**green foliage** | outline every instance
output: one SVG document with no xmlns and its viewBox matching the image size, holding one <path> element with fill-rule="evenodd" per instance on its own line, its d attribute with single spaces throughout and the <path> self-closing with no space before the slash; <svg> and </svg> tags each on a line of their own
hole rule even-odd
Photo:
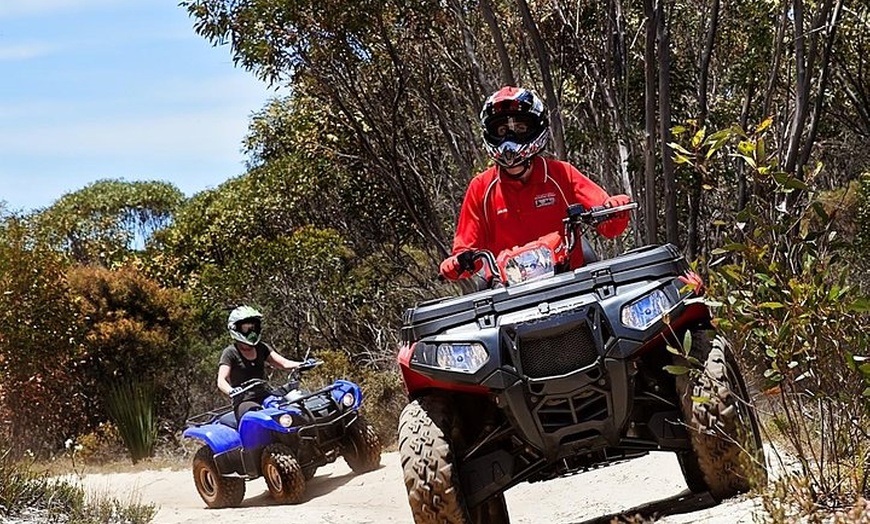
<svg viewBox="0 0 870 524">
<path fill-rule="evenodd" d="M 175 186 L 165 182 L 127 182 L 116 180 L 102 180 L 91 184 L 82 189 L 65 195 L 49 207 L 35 214 L 34 221 L 42 236 L 52 245 L 63 250 L 79 263 L 97 263 L 108 265 L 122 260 L 138 242 L 148 241 L 153 232 L 164 227 L 171 222 L 174 213 L 185 198 Z"/>
<path fill-rule="evenodd" d="M 9 442 L 14 443 L 13 453 L 18 457 L 27 449 L 37 452 L 55 447 L 82 428 L 80 424 L 85 404 L 77 392 L 74 368 L 77 344 L 81 336 L 80 317 L 68 289 L 66 274 L 68 266 L 63 256 L 35 238 L 20 218 L 12 216 L 0 222 L 0 333 L 0 420 L 9 421 L 1 427 Z"/>
<path fill-rule="evenodd" d="M 866 487 L 870 474 L 866 467 L 870 421 L 869 374 L 864 366 L 870 339 L 864 327 L 869 320 L 863 296 L 843 255 L 849 246 L 840 240 L 852 237 L 850 221 L 832 219 L 846 202 L 855 202 L 849 191 L 817 192 L 813 185 L 815 173 L 800 181 L 779 171 L 764 149 L 764 133 L 771 122 L 767 121 L 749 135 L 735 127 L 697 140 L 697 150 L 681 149 L 685 161 L 710 174 L 718 167 L 714 155 L 721 150 L 740 159 L 749 169 L 761 196 L 737 214 L 732 237 L 711 254 L 718 258 L 711 264 L 710 291 L 723 304 L 718 313 L 718 326 L 733 339 L 743 359 L 755 365 L 763 375 L 762 388 L 773 398 L 766 406 L 778 435 L 800 460 L 800 476 L 810 480 L 801 489 L 790 490 L 796 498 L 785 502 L 800 507 L 799 493 L 804 493 L 813 505 L 852 501 Z M 797 480 L 786 474 L 786 483 Z M 854 214 L 847 209 L 842 215 Z"/>
<path fill-rule="evenodd" d="M 158 428 L 154 387 L 149 382 L 133 379 L 117 383 L 110 387 L 106 400 L 106 405 L 108 413 L 118 430 L 129 451 L 134 464 L 140 460 L 152 456 L 156 441 Z"/>
</svg>

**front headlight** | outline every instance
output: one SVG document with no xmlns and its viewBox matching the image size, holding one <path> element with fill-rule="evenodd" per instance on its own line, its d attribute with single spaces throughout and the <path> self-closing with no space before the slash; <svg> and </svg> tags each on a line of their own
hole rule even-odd
<svg viewBox="0 0 870 524">
<path fill-rule="evenodd" d="M 671 303 L 666 294 L 661 290 L 656 290 L 623 307 L 621 311 L 621 323 L 627 327 L 642 330 L 644 330 L 662 317 L 671 308 Z"/>
<path fill-rule="evenodd" d="M 468 373 L 474 373 L 483 367 L 489 359 L 489 355 L 483 345 L 479 343 L 452 343 L 430 344 L 422 343 L 417 346 L 416 356 L 418 361 L 422 364 L 447 370 Z"/>
<path fill-rule="evenodd" d="M 290 428 L 293 424 L 293 419 L 291 415 L 287 414 L 281 414 L 277 421 L 280 425 L 285 428 Z"/>
<path fill-rule="evenodd" d="M 343 395 L 341 399 L 341 403 L 343 406 L 348 408 L 352 406 L 355 402 L 355 397 L 352 392 L 348 392 Z"/>
</svg>

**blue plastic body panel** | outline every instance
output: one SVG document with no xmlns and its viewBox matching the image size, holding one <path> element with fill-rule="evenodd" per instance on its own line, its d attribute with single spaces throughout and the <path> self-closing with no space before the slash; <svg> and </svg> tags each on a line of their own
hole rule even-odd
<svg viewBox="0 0 870 524">
<path fill-rule="evenodd" d="M 238 448 L 242 443 L 238 433 L 234 429 L 219 423 L 212 423 L 199 426 L 189 427 L 183 431 L 183 436 L 187 438 L 194 438 L 204 441 L 212 450 L 216 454 L 225 452 L 232 449 Z"/>
</svg>

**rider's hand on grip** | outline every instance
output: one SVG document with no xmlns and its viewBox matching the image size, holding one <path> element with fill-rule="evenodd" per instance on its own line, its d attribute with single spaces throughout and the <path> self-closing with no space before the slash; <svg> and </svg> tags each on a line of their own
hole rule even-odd
<svg viewBox="0 0 870 524">
<path fill-rule="evenodd" d="M 456 280 L 467 277 L 476 270 L 473 258 L 473 251 L 467 251 L 449 257 L 442 262 L 439 269 L 440 275 L 449 280 Z"/>
<path fill-rule="evenodd" d="M 611 196 L 604 202 L 604 207 L 610 208 L 623 206 L 628 204 L 632 201 L 629 196 L 622 194 Z M 622 218 L 627 216 L 627 212 L 623 212 L 618 215 L 615 215 L 615 217 Z"/>
<path fill-rule="evenodd" d="M 613 238 L 622 233 L 626 228 L 629 222 L 630 216 L 628 211 L 623 211 L 607 217 L 597 225 L 597 230 L 604 236 L 608 238 Z M 603 205 L 608 208 L 623 206 L 628 204 L 632 201 L 627 195 L 622 194 L 612 196 L 606 199 Z"/>
<path fill-rule="evenodd" d="M 464 271 L 461 269 L 460 264 L 456 256 L 450 256 L 440 264 L 439 272 L 445 279 L 452 280 L 458 280 Z"/>
</svg>

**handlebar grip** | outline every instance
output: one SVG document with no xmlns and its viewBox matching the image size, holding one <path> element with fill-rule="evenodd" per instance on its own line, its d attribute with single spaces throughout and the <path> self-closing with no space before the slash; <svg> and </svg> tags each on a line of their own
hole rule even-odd
<svg viewBox="0 0 870 524">
<path fill-rule="evenodd" d="M 475 262 L 476 254 L 474 250 L 470 250 L 462 252 L 456 255 L 457 261 L 458 261 L 463 272 L 474 272 L 475 268 Z"/>
</svg>

